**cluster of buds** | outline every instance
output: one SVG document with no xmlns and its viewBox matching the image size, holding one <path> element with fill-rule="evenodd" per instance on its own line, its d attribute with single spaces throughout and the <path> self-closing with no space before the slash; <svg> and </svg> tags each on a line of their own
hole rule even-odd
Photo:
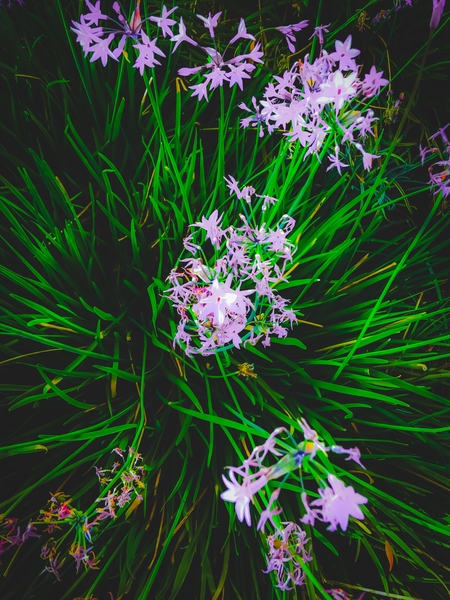
<svg viewBox="0 0 450 600">
<path fill-rule="evenodd" d="M 370 108 L 364 108 L 362 102 L 355 106 L 355 100 L 366 100 L 377 95 L 382 87 L 390 83 L 373 66 L 362 80 L 358 75 L 358 67 L 354 58 L 360 54 L 359 50 L 352 48 L 352 37 L 348 36 L 344 42 L 336 40 L 334 52 L 328 53 L 324 48 L 324 32 L 328 32 L 327 25 L 317 27 L 311 37 L 315 36 L 319 39 L 320 49 L 319 56 L 312 62 L 307 54 L 302 61 L 297 61 L 280 76 L 274 76 L 274 82 L 269 83 L 260 102 L 253 96 L 251 109 L 242 102 L 239 107 L 251 114 L 241 120 L 241 125 L 244 129 L 250 126 L 259 128 L 259 135 L 263 136 L 266 129 L 269 134 L 276 130 L 281 130 L 292 142 L 297 141 L 307 149 L 306 155 L 318 152 L 330 135 L 334 141 L 334 155 L 329 156 L 330 163 L 329 168 L 336 168 L 340 174 L 342 169 L 350 165 L 340 160 L 341 149 L 339 145 L 344 143 L 357 149 L 362 157 L 364 169 L 369 170 L 372 166 L 372 160 L 379 157 L 366 151 L 360 142 L 369 135 L 374 135 L 372 128 L 373 124 L 377 119 Z"/>
<path fill-rule="evenodd" d="M 290 301 L 275 291 L 278 283 L 287 281 L 287 267 L 292 261 L 292 254 L 296 246 L 288 238 L 294 227 L 296 221 L 285 214 L 274 229 L 261 225 L 250 224 L 250 217 L 240 214 L 243 225 L 237 228 L 231 227 L 223 229 L 221 225 L 223 217 L 216 210 L 208 217 L 190 226 L 196 230 L 184 239 L 184 248 L 194 257 L 181 260 L 179 266 L 171 271 L 168 280 L 171 285 L 168 296 L 180 317 L 174 344 L 178 344 L 189 354 L 210 355 L 219 349 L 240 348 L 242 343 L 256 344 L 261 338 L 263 346 L 269 346 L 271 336 L 286 337 L 288 333 L 285 324 L 293 325 L 298 320 L 295 312 L 287 307 Z M 229 177 L 228 186 L 247 206 L 257 197 L 263 211 L 277 199 L 266 196 L 258 196 L 250 186 L 239 189 L 237 181 Z M 206 239 L 210 241 L 213 254 L 209 259 L 203 251 Z M 195 257 L 199 253 L 203 254 L 201 258 Z"/>
<path fill-rule="evenodd" d="M 309 503 L 307 493 L 303 490 L 301 497 L 305 513 L 300 522 L 314 526 L 316 520 L 329 524 L 328 531 L 335 531 L 338 525 L 345 532 L 350 518 L 365 519 L 360 505 L 367 503 L 367 498 L 356 492 L 352 486 L 347 486 L 335 475 L 331 471 L 327 452 L 347 455 L 346 460 L 353 460 L 363 469 L 359 448 L 346 449 L 341 446 L 326 447 L 315 430 L 311 429 L 306 420 L 302 419 L 298 422 L 305 438 L 301 443 L 290 445 L 276 438 L 283 433 L 290 437 L 285 427 L 276 428 L 263 445 L 255 447 L 249 456 L 240 467 L 228 467 L 229 479 L 222 475 L 227 490 L 220 495 L 223 500 L 235 503 L 235 508 L 238 520 L 251 525 L 250 505 L 253 501 L 253 496 L 275 479 L 286 479 L 291 473 L 300 472 L 301 483 L 303 488 L 302 472 L 310 474 L 318 484 L 317 499 Z M 279 520 L 278 516 L 282 513 L 282 508 L 276 505 L 282 486 L 272 493 L 266 508 L 261 512 L 257 529 L 263 531 L 268 521 L 275 532 L 267 537 L 269 548 L 267 572 L 276 571 L 278 581 L 277 586 L 283 589 L 290 589 L 289 584 L 302 585 L 305 577 L 299 558 L 304 562 L 312 559 L 304 545 L 308 542 L 305 533 L 298 524 Z M 269 466 L 264 463 L 269 455 L 276 457 L 277 462 Z"/>
</svg>

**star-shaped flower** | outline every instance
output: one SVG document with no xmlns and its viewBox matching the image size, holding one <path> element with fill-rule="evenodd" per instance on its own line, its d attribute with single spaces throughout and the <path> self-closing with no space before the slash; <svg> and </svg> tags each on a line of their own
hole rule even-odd
<svg viewBox="0 0 450 600">
<path fill-rule="evenodd" d="M 350 34 L 344 42 L 336 40 L 335 45 L 335 52 L 329 54 L 328 58 L 339 62 L 339 68 L 344 71 L 349 70 L 355 71 L 356 64 L 353 58 L 360 54 L 359 50 L 351 48 L 352 41 L 352 37 Z"/>
<path fill-rule="evenodd" d="M 164 38 L 167 36 L 172 37 L 172 32 L 169 27 L 176 24 L 175 20 L 168 18 L 170 14 L 174 12 L 178 8 L 177 6 L 168 11 L 163 4 L 161 15 L 161 17 L 155 17 L 153 16 L 149 17 L 149 20 L 155 22 L 162 32 Z"/>
<path fill-rule="evenodd" d="M 212 316 L 216 325 L 220 326 L 224 323 L 227 310 L 238 315 L 246 315 L 248 307 L 253 306 L 246 297 L 255 291 L 251 290 L 242 291 L 238 289 L 232 289 L 230 286 L 233 275 L 229 274 L 225 282 L 219 282 L 216 277 L 210 287 L 205 290 L 202 295 L 200 301 L 191 308 L 199 319 L 204 319 L 209 316 Z"/>
<path fill-rule="evenodd" d="M 263 474 L 256 481 L 245 481 L 241 484 L 238 483 L 234 471 L 230 469 L 229 480 L 222 474 L 222 478 L 228 490 L 221 494 L 221 498 L 226 501 L 235 502 L 235 508 L 238 519 L 241 523 L 245 519 L 248 526 L 251 526 L 250 503 L 254 494 L 267 484 L 267 479 Z"/>
<path fill-rule="evenodd" d="M 352 486 L 347 486 L 335 476 L 329 473 L 328 478 L 331 488 L 327 487 L 323 490 L 319 488 L 319 493 L 321 498 L 312 502 L 310 506 L 319 506 L 322 514 L 323 521 L 330 523 L 329 531 L 335 531 L 339 524 L 343 531 L 346 531 L 348 524 L 349 516 L 359 519 L 364 519 L 364 514 L 359 505 L 367 503 L 368 499 L 356 492 Z"/>
</svg>

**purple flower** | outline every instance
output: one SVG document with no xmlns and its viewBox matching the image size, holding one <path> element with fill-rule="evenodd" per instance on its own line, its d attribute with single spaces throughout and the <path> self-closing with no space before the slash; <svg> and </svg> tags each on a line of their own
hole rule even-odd
<svg viewBox="0 0 450 600">
<path fill-rule="evenodd" d="M 363 165 L 365 170 L 370 170 L 372 167 L 372 160 L 381 157 L 378 155 L 374 155 L 369 153 L 364 150 L 362 146 L 358 143 L 354 143 L 355 147 L 362 153 L 363 157 Z"/>
<path fill-rule="evenodd" d="M 381 88 L 389 83 L 389 80 L 382 78 L 383 72 L 377 72 L 375 66 L 372 66 L 370 72 L 366 74 L 364 79 L 361 85 L 361 87 L 366 96 L 371 97 L 379 94 Z"/>
<path fill-rule="evenodd" d="M 171 14 L 178 8 L 177 6 L 168 11 L 163 4 L 162 9 L 161 17 L 157 17 L 153 16 L 149 17 L 149 20 L 155 22 L 162 31 L 164 39 L 167 34 L 170 38 L 172 36 L 172 32 L 169 27 L 176 24 L 176 21 L 167 17 Z"/>
<path fill-rule="evenodd" d="M 360 461 L 361 457 L 361 453 L 358 447 L 346 449 L 341 446 L 331 446 L 330 450 L 335 453 L 340 454 L 348 454 L 348 457 L 344 460 L 352 460 L 364 469 L 366 469 Z"/>
<path fill-rule="evenodd" d="M 348 526 L 349 516 L 359 519 L 364 519 L 364 515 L 359 505 L 367 503 L 368 499 L 357 493 L 352 486 L 345 486 L 343 482 L 333 475 L 329 473 L 328 480 L 331 486 L 324 489 L 319 489 L 320 498 L 312 502 L 310 506 L 316 506 L 320 508 L 310 510 L 305 499 L 302 494 L 302 498 L 307 514 L 301 522 L 310 522 L 317 518 L 322 521 L 330 523 L 329 531 L 335 531 L 338 525 L 345 532 Z"/>
<path fill-rule="evenodd" d="M 117 454 L 124 460 L 124 456 L 123 451 L 120 447 L 115 447 L 111 452 L 111 453 L 114 452 Z"/>
<path fill-rule="evenodd" d="M 445 132 L 448 127 L 449 127 L 450 123 L 448 123 L 448 124 L 441 128 L 428 139 L 434 139 L 438 136 L 440 136 L 444 144 L 449 145 L 450 143 Z"/>
<path fill-rule="evenodd" d="M 85 0 L 89 12 L 85 15 L 81 15 L 80 22 L 72 21 L 73 25 L 72 29 L 77 35 L 77 41 L 82 46 L 85 57 L 90 52 L 92 53 L 91 62 L 100 59 L 105 67 L 109 58 L 117 60 L 124 49 L 127 39 L 131 38 L 138 43 L 133 46 L 141 53 L 134 65 L 142 75 L 145 66 L 153 67 L 162 63 L 155 59 L 154 55 L 166 56 L 156 45 L 156 40 L 150 40 L 146 33 L 142 30 L 143 23 L 147 20 L 153 21 L 162 29 L 164 37 L 172 34 L 168 26 L 176 22 L 167 18 L 177 7 L 167 11 L 164 5 L 161 17 L 149 17 L 142 20 L 140 12 L 140 0 L 136 2 L 132 17 L 128 22 L 121 12 L 121 7 L 117 1 L 113 3 L 112 7 L 118 18 L 112 18 L 102 13 L 100 7 L 100 0 L 94 6 L 89 0 Z M 121 36 L 118 45 L 114 50 L 110 50 L 110 45 L 117 36 Z M 100 21 L 110 22 L 114 25 L 109 27 L 98 26 Z"/>
<path fill-rule="evenodd" d="M 445 0 L 433 0 L 433 7 L 431 19 L 430 24 L 430 28 L 433 33 L 438 27 L 444 8 L 445 4 Z"/>
<path fill-rule="evenodd" d="M 101 59 L 103 66 L 106 66 L 109 57 L 110 57 L 117 61 L 118 60 L 113 52 L 110 50 L 109 45 L 114 38 L 114 33 L 111 33 L 106 39 L 100 38 L 94 38 L 94 43 L 90 45 L 89 50 L 92 54 L 90 62 Z"/>
<path fill-rule="evenodd" d="M 210 287 L 206 288 L 199 301 L 192 309 L 200 320 L 207 317 L 212 316 L 216 325 L 220 326 L 224 323 L 227 310 L 238 315 L 245 315 L 249 307 L 253 306 L 246 297 L 255 291 L 251 290 L 242 291 L 238 289 L 233 289 L 230 287 L 232 274 L 229 274 L 226 281 L 222 283 L 215 279 Z"/>
<path fill-rule="evenodd" d="M 273 520 L 273 516 L 281 514 L 283 508 L 279 507 L 271 508 L 272 504 L 278 499 L 281 489 L 282 488 L 277 488 L 272 494 L 269 501 L 267 508 L 262 511 L 259 521 L 257 525 L 257 530 L 264 532 L 265 524 L 269 520 L 274 528 L 276 528 L 276 525 Z"/>
<path fill-rule="evenodd" d="M 238 200 L 242 198 L 242 194 L 238 186 L 239 182 L 235 180 L 234 176 L 229 175 L 227 180 L 227 177 L 224 177 L 225 180 L 228 188 L 230 190 L 230 194 L 231 196 L 233 193 L 237 196 Z"/>
<path fill-rule="evenodd" d="M 193 226 L 199 227 L 205 229 L 206 233 L 206 239 L 210 239 L 212 244 L 219 248 L 220 246 L 220 242 L 225 232 L 221 229 L 220 225 L 223 215 L 218 218 L 218 210 L 215 210 L 207 220 L 203 215 L 201 222 L 196 222 Z"/>
<path fill-rule="evenodd" d="M 329 24 L 324 26 L 322 25 L 315 28 L 313 33 L 310 37 L 309 39 L 311 39 L 315 36 L 317 36 L 319 40 L 320 46 L 323 46 L 324 42 L 324 38 L 323 34 L 324 32 L 328 33 L 329 32 L 328 28 L 331 24 L 330 22 Z"/>
<path fill-rule="evenodd" d="M 95 6 L 88 1 L 90 0 L 85 0 L 87 6 L 90 12 L 86 15 L 84 15 L 85 21 L 88 26 L 93 24 L 98 25 L 98 20 L 103 20 L 108 18 L 107 16 L 101 13 L 100 6 L 100 0 L 97 0 Z"/>
<path fill-rule="evenodd" d="M 81 23 L 76 22 L 72 21 L 74 27 L 70 27 L 77 35 L 76 41 L 80 44 L 83 49 L 85 58 L 86 57 L 94 40 L 97 37 L 102 35 L 103 31 L 102 27 L 90 28 L 87 24 L 84 15 L 81 15 Z"/>
<path fill-rule="evenodd" d="M 182 17 L 180 17 L 179 28 L 179 33 L 171 37 L 171 42 L 176 41 L 175 45 L 172 51 L 172 54 L 176 50 L 181 42 L 185 41 L 197 47 L 197 43 L 192 39 L 186 35 L 186 28 L 183 21 Z"/>
<path fill-rule="evenodd" d="M 141 39 L 143 43 L 139 43 L 132 46 L 139 51 L 139 56 L 133 65 L 135 68 L 139 68 L 140 74 L 143 75 L 144 69 L 146 67 L 153 68 L 157 65 L 162 65 L 155 57 L 155 53 L 165 58 L 165 54 L 156 46 L 156 39 L 150 40 L 145 32 L 141 32 Z"/>
<path fill-rule="evenodd" d="M 240 39 L 247 39 L 255 41 L 255 37 L 247 32 L 245 22 L 243 18 L 241 18 L 240 21 L 237 34 L 230 40 L 229 45 L 233 44 L 234 43 Z"/>
<path fill-rule="evenodd" d="M 336 168 L 340 176 L 341 174 L 341 168 L 348 167 L 349 165 L 344 163 L 339 160 L 339 150 L 340 152 L 339 146 L 335 146 L 335 155 L 328 156 L 328 160 L 329 159 L 331 163 L 326 170 L 328 171 L 333 168 Z"/>
<path fill-rule="evenodd" d="M 5 530 L 9 528 L 8 532 L 4 535 L 10 535 L 15 529 L 17 525 L 19 519 L 11 517 L 8 517 L 3 520 L 1 524 L 1 528 Z"/>
<path fill-rule="evenodd" d="M 231 86 L 237 84 L 242 91 L 243 87 L 243 81 L 250 78 L 249 74 L 257 67 L 252 63 L 264 63 L 261 59 L 263 54 L 260 50 L 260 43 L 256 44 L 250 53 L 238 55 L 228 60 L 224 60 L 224 55 L 227 48 L 233 43 L 241 38 L 254 39 L 252 35 L 247 33 L 244 20 L 242 18 L 239 27 L 238 33 L 228 44 L 223 53 L 221 53 L 215 48 L 199 46 L 209 56 L 209 61 L 205 64 L 191 68 L 182 68 L 177 72 L 181 76 L 188 76 L 196 74 L 206 69 L 210 71 L 204 75 L 204 80 L 200 83 L 189 87 L 194 90 L 192 96 L 197 96 L 199 100 L 202 98 L 209 99 L 207 94 L 208 88 L 211 90 L 223 85 L 225 81 Z M 213 16 L 209 14 L 208 18 L 196 15 L 202 20 L 209 31 L 214 41 L 214 29 L 221 14 L 220 12 Z"/>
<path fill-rule="evenodd" d="M 20 529 L 20 525 L 13 536 L 11 534 L 7 536 L 7 541 L 9 542 L 13 545 L 18 545 L 22 543 L 22 537 Z"/>
<path fill-rule="evenodd" d="M 354 124 L 355 128 L 360 132 L 360 135 L 364 137 L 368 134 L 374 135 L 372 128 L 372 122 L 373 122 L 379 119 L 374 116 L 373 110 L 369 109 L 366 115 L 357 118 Z"/>
<path fill-rule="evenodd" d="M 333 102 L 337 114 L 346 102 L 358 93 L 355 84 L 357 77 L 357 72 L 352 72 L 345 77 L 340 70 L 335 72 L 328 78 L 327 83 L 322 84 L 321 88 L 322 94 L 316 101 L 320 104 L 325 104 Z"/>
<path fill-rule="evenodd" d="M 252 103 L 254 108 L 253 112 L 243 101 L 238 106 L 239 108 L 253 114 L 251 116 L 241 119 L 241 127 L 246 128 L 251 125 L 253 127 L 259 126 L 259 137 L 264 137 L 264 131 L 261 123 L 266 123 L 266 117 L 262 114 L 260 109 L 257 104 L 256 98 L 252 96 Z M 268 127 L 268 132 L 271 133 L 274 127 L 269 124 Z"/>
<path fill-rule="evenodd" d="M 249 480 L 249 478 L 244 478 L 244 482 L 241 484 L 237 483 L 235 472 L 239 470 L 229 466 L 229 480 L 222 474 L 222 478 L 228 490 L 221 494 L 221 498 L 225 501 L 235 502 L 235 508 L 238 519 L 241 523 L 245 519 L 248 526 L 251 526 L 250 503 L 254 494 L 267 484 L 267 479 L 263 474 L 254 481 Z"/>
<path fill-rule="evenodd" d="M 267 559 L 268 563 L 266 573 L 276 571 L 277 578 L 278 582 L 276 587 L 282 590 L 291 590 L 290 583 L 299 586 L 303 585 L 305 578 L 305 573 L 303 569 L 304 563 L 313 560 L 305 546 L 309 540 L 300 526 L 292 522 L 283 522 L 284 527 L 277 528 L 274 534 L 267 537 L 267 541 L 269 546 L 269 551 Z"/>
<path fill-rule="evenodd" d="M 97 508 L 96 510 L 100 513 L 96 520 L 102 520 L 106 518 L 116 518 L 114 507 L 116 499 L 116 493 L 109 490 L 106 497 L 96 499 L 96 502 L 104 502 L 104 508 Z"/>
<path fill-rule="evenodd" d="M 53 573 L 59 582 L 61 580 L 60 577 L 58 570 L 59 570 L 65 561 L 65 557 L 58 565 L 58 559 L 59 555 L 57 555 L 57 556 L 53 558 L 49 558 L 49 566 L 48 566 L 40 573 L 48 572 Z"/>
<path fill-rule="evenodd" d="M 135 488 L 131 487 L 129 488 L 125 488 L 123 489 L 121 494 L 117 497 L 117 506 L 122 507 L 126 504 L 131 501 L 131 493 L 135 490 L 133 489 Z"/>
<path fill-rule="evenodd" d="M 36 528 L 34 525 L 33 526 L 31 520 L 27 525 L 26 529 L 22 535 L 22 542 L 25 542 L 28 538 L 33 537 L 38 538 L 42 537 L 38 534 L 33 532 L 38 530 Z"/>
<path fill-rule="evenodd" d="M 203 21 L 205 26 L 208 30 L 211 38 L 214 38 L 214 29 L 217 25 L 222 12 L 220 11 L 213 16 L 212 17 L 210 12 L 207 18 L 200 15 L 196 15 L 197 17 Z"/>
<path fill-rule="evenodd" d="M 359 50 L 351 48 L 352 41 L 352 37 L 350 34 L 344 42 L 336 40 L 335 45 L 335 52 L 329 54 L 328 58 L 335 61 L 339 61 L 339 69 L 346 71 L 346 70 L 355 71 L 356 69 L 356 64 L 353 58 L 360 54 Z"/>
<path fill-rule="evenodd" d="M 99 478 L 99 480 L 103 477 L 104 477 L 106 473 L 104 469 L 94 466 L 94 468 L 96 472 L 96 474 Z"/>
<path fill-rule="evenodd" d="M 6 4 L 5 3 L 6 8 L 11 8 L 12 6 L 12 0 L 8 0 Z M 19 5 L 20 6 L 26 5 L 25 4 L 24 0 L 16 0 Z M 3 0 L 0 0 L 0 7 L 3 6 Z"/>
<path fill-rule="evenodd" d="M 87 549 L 83 548 L 84 547 L 75 543 L 71 547 L 69 551 L 69 555 L 70 555 L 75 559 L 76 563 L 76 572 L 78 573 L 79 569 L 85 558 L 92 549 L 92 547 Z"/>
<path fill-rule="evenodd" d="M 298 32 L 307 27 L 309 23 L 307 19 L 296 24 L 285 26 L 276 27 L 275 29 L 279 31 L 285 35 L 286 42 L 291 53 L 295 53 L 295 47 L 292 42 L 295 42 L 296 40 L 294 33 Z"/>
</svg>

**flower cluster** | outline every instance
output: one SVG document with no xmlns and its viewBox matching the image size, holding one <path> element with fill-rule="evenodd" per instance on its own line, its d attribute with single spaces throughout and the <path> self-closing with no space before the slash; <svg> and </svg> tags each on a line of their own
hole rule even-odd
<svg viewBox="0 0 450 600">
<path fill-rule="evenodd" d="M 229 42 L 224 50 L 219 51 L 215 42 L 214 30 L 222 13 L 220 12 L 213 15 L 209 14 L 207 18 L 197 14 L 197 17 L 202 20 L 212 39 L 214 47 L 198 46 L 204 51 L 208 58 L 208 63 L 191 68 L 182 68 L 177 72 L 182 76 L 188 76 L 203 72 L 203 82 L 189 87 L 195 92 L 191 95 L 208 100 L 208 86 L 211 91 L 227 82 L 230 87 L 236 84 L 243 90 L 243 80 L 250 78 L 250 73 L 256 69 L 255 63 L 263 63 L 262 57 L 264 53 L 260 51 L 260 44 L 256 43 L 249 53 L 237 54 L 225 61 L 225 54 L 231 45 L 242 39 L 255 41 L 255 37 L 247 32 L 245 21 L 241 18 L 237 33 Z M 187 40 L 192 43 L 197 44 L 191 40 Z"/>
<path fill-rule="evenodd" d="M 291 142 L 299 141 L 302 146 L 308 148 L 307 154 L 317 153 L 330 135 L 334 141 L 334 155 L 328 157 L 331 163 L 329 167 L 339 170 L 349 165 L 340 160 L 340 144 L 347 142 L 354 146 L 362 156 L 364 168 L 368 171 L 372 166 L 372 160 L 380 157 L 365 151 L 360 142 L 369 135 L 373 136 L 372 125 L 377 119 L 371 109 L 355 110 L 351 103 L 359 98 L 364 100 L 376 96 L 388 82 L 373 66 L 363 79 L 358 78 L 358 67 L 354 59 L 361 53 L 352 47 L 352 37 L 348 36 L 344 42 L 335 41 L 335 52 L 329 53 L 323 49 L 324 35 L 328 26 L 318 26 L 312 35 L 318 37 L 321 49 L 319 56 L 312 62 L 307 54 L 302 61 L 298 61 L 281 75 L 274 77 L 275 82 L 270 82 L 265 89 L 264 98 L 258 104 L 256 97 L 252 99 L 253 109 L 241 102 L 240 108 L 251 114 L 241 120 L 241 126 L 245 128 L 250 126 L 259 128 L 259 135 L 263 137 L 265 127 L 270 135 L 275 129 L 282 130 Z"/>
<path fill-rule="evenodd" d="M 189 87 L 194 90 L 193 95 L 208 100 L 207 87 L 212 90 L 226 82 L 231 86 L 236 84 L 243 90 L 243 81 L 250 78 L 250 73 L 256 69 L 255 63 L 263 63 L 259 43 L 256 43 L 250 52 L 234 56 L 226 61 L 224 57 L 229 46 L 242 39 L 246 39 L 255 42 L 255 37 L 247 32 L 244 19 L 241 19 L 237 32 L 223 51 L 218 51 L 214 37 L 214 31 L 222 12 L 206 17 L 197 15 L 208 30 L 215 47 L 203 47 L 187 35 L 186 27 L 181 16 L 179 22 L 169 17 L 178 7 L 167 10 L 163 4 L 161 16 L 152 16 L 142 19 L 140 11 L 140 0 L 136 0 L 131 18 L 127 21 L 117 1 L 111 7 L 116 14 L 115 18 L 102 14 L 99 0 L 93 5 L 89 0 L 85 0 L 89 13 L 81 15 L 80 22 L 72 21 L 73 25 L 72 29 L 77 35 L 77 40 L 83 48 L 86 57 L 91 52 L 91 62 L 100 59 L 105 67 L 109 58 L 117 61 L 119 56 L 124 53 L 128 61 L 128 56 L 124 49 L 128 38 L 134 41 L 133 48 L 139 53 L 133 67 L 139 69 L 141 76 L 146 67 L 153 68 L 161 63 L 155 56 L 165 57 L 164 52 L 158 47 L 156 38 L 151 39 L 144 30 L 144 22 L 151 22 L 161 30 L 162 36 L 174 44 L 173 53 L 183 41 L 202 49 L 208 57 L 208 63 L 192 68 L 181 68 L 178 75 L 187 76 L 204 72 L 203 82 Z M 170 28 L 178 24 L 178 33 L 174 34 Z M 109 46 L 118 39 L 118 45 L 113 49 Z M 105 26 L 99 26 L 99 21 L 106 21 Z"/>
<path fill-rule="evenodd" d="M 288 333 L 285 323 L 291 326 L 297 322 L 297 314 L 287 307 L 290 301 L 276 292 L 276 284 L 286 280 L 286 268 L 292 260 L 294 245 L 288 238 L 296 222 L 285 214 L 274 229 L 264 225 L 252 226 L 244 215 L 240 215 L 243 225 L 239 227 L 221 228 L 223 216 L 216 209 L 209 217 L 190 225 L 196 230 L 185 238 L 184 247 L 193 257 L 179 261 L 184 264 L 172 270 L 168 278 L 171 286 L 168 290 L 169 298 L 181 318 L 174 340 L 189 354 L 199 353 L 206 356 L 221 348 L 232 347 L 239 348 L 243 342 L 253 344 L 263 338 L 262 345 L 269 346 L 271 336 L 286 337 Z M 250 205 L 253 197 L 258 198 L 262 211 L 277 199 L 257 195 L 254 188 L 247 186 L 241 190 L 233 177 L 229 177 L 228 185 L 231 192 Z M 210 241 L 214 254 L 210 260 L 205 256 L 203 238 Z M 201 251 L 203 258 L 195 257 Z"/>
<path fill-rule="evenodd" d="M 319 483 L 318 498 L 309 504 L 307 495 L 304 490 L 301 497 L 305 512 L 300 522 L 314 526 L 316 520 L 329 524 L 328 531 L 335 531 L 339 525 L 343 532 L 347 530 L 349 518 L 365 519 L 360 505 L 367 503 L 367 498 L 356 492 L 352 486 L 347 486 L 335 475 L 329 471 L 328 451 L 338 454 L 347 454 L 346 460 L 352 460 L 362 467 L 359 448 L 346 449 L 341 446 L 326 447 L 315 430 L 311 429 L 306 420 L 302 419 L 299 424 L 305 438 L 301 443 L 293 445 L 278 441 L 277 436 L 284 433 L 290 437 L 286 429 L 282 427 L 275 429 L 263 445 L 255 447 L 249 456 L 240 467 L 228 467 L 229 479 L 222 475 L 227 490 L 220 495 L 223 500 L 235 503 L 236 514 L 239 521 L 246 521 L 247 525 L 251 525 L 250 505 L 253 501 L 253 496 L 271 481 L 283 477 L 283 482 L 292 472 L 299 471 L 303 489 L 302 472 L 308 473 Z M 277 522 L 276 518 L 282 513 L 281 507 L 272 507 L 278 498 L 282 487 L 278 487 L 272 494 L 266 508 L 261 513 L 257 528 L 263 531 L 268 520 L 276 532 L 266 538 L 269 548 L 267 572 L 277 571 L 278 585 L 281 589 L 289 589 L 288 584 L 302 585 L 305 575 L 298 560 L 299 555 L 304 562 L 311 559 L 305 547 L 307 540 L 306 535 L 299 525 L 289 522 Z M 269 467 L 263 463 L 270 454 L 276 457 L 277 462 Z M 324 482 L 326 475 L 329 485 Z M 316 458 L 326 459 L 319 462 Z"/>
<path fill-rule="evenodd" d="M 141 491 L 146 488 L 142 480 L 145 473 L 145 468 L 143 464 L 138 464 L 142 459 L 142 455 L 138 453 L 130 446 L 127 452 L 131 462 L 127 466 L 124 451 L 120 448 L 114 448 L 112 452 L 114 452 L 120 456 L 125 466 L 120 472 L 120 482 L 106 498 L 96 500 L 105 502 L 105 507 L 96 510 L 100 513 L 99 520 L 109 517 L 115 518 L 114 505 L 121 508 L 133 500 L 143 501 Z M 107 477 L 106 473 L 116 474 L 120 468 L 120 462 L 115 462 L 110 469 L 105 469 L 94 467 L 101 485 L 107 485 L 112 479 Z"/>
<path fill-rule="evenodd" d="M 428 170 L 430 177 L 429 182 L 434 195 L 441 193 L 443 198 L 446 199 L 450 194 L 450 142 L 447 136 L 446 131 L 450 124 L 447 124 L 430 137 L 429 140 L 434 140 L 440 137 L 445 147 L 445 153 L 448 157 L 443 160 L 435 162 Z M 424 165 L 427 154 L 432 153 L 439 152 L 439 147 L 427 148 L 423 148 L 419 145 L 422 165 Z M 436 166 L 442 168 L 437 172 L 433 172 Z"/>
<path fill-rule="evenodd" d="M 290 583 L 298 586 L 303 585 L 305 578 L 305 572 L 302 567 L 304 562 L 310 562 L 312 558 L 305 546 L 309 540 L 300 526 L 292 522 L 283 522 L 282 526 L 275 528 L 275 532 L 267 537 L 267 541 L 269 548 L 267 559 L 268 563 L 266 573 L 276 571 L 278 581 L 276 586 L 282 590 L 292 590 L 293 588 L 289 587 Z"/>
<path fill-rule="evenodd" d="M 36 521 L 30 521 L 22 534 L 16 518 L 3 518 L 0 528 L 6 531 L 0 537 L 0 555 L 13 546 L 21 544 L 30 537 L 38 537 L 36 525 L 46 525 L 44 532 L 52 534 L 66 524 L 75 531 L 75 538 L 67 553 L 74 558 L 77 573 L 82 565 L 87 569 L 98 569 L 96 557 L 93 551 L 93 536 L 96 529 L 104 519 L 117 517 L 116 511 L 133 501 L 139 503 L 143 498 L 141 493 L 144 488 L 145 467 L 142 463 L 142 456 L 130 447 L 127 458 L 122 449 L 116 447 L 112 450 L 122 458 L 123 466 L 118 462 L 113 463 L 110 469 L 94 468 L 102 486 L 108 485 L 112 480 L 107 474 L 117 475 L 118 484 L 103 497 L 95 501 L 104 505 L 100 507 L 96 507 L 86 512 L 81 511 L 74 507 L 71 498 L 62 492 L 51 493 L 46 508 L 41 511 Z M 48 563 L 41 573 L 50 572 L 60 581 L 60 570 L 67 557 L 60 559 L 62 545 L 68 534 L 64 534 L 60 539 L 56 540 L 51 536 L 42 547 L 40 557 Z"/>
<path fill-rule="evenodd" d="M 168 35 L 172 40 L 172 33 L 170 27 L 177 22 L 169 17 L 177 7 L 168 11 L 163 4 L 161 17 L 151 16 L 142 20 L 140 10 L 140 0 L 136 1 L 131 18 L 127 21 L 122 12 L 118 2 L 113 2 L 112 9 L 117 14 L 114 18 L 101 13 L 100 0 L 93 5 L 89 0 L 85 0 L 89 13 L 81 15 L 80 22 L 72 21 L 74 27 L 70 28 L 77 34 L 77 42 L 83 47 L 85 57 L 91 52 L 91 62 L 100 59 L 105 67 L 109 58 L 116 60 L 122 54 L 127 40 L 131 39 L 136 42 L 133 46 L 138 51 L 138 56 L 133 66 L 139 69 L 142 76 L 145 67 L 152 68 L 160 64 L 155 55 L 165 57 L 165 53 L 156 45 L 157 39 L 150 39 L 143 29 L 143 22 L 152 21 L 162 32 L 164 38 Z M 110 44 L 118 39 L 118 46 L 111 51 Z M 106 21 L 105 26 L 99 26 L 99 21 Z"/>
</svg>

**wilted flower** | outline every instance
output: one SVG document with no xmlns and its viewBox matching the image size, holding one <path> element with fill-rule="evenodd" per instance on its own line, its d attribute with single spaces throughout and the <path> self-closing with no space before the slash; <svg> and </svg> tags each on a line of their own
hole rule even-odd
<svg viewBox="0 0 450 600">
<path fill-rule="evenodd" d="M 267 537 L 267 542 L 269 546 L 269 550 L 267 560 L 267 569 L 265 573 L 276 571 L 278 583 L 276 587 L 282 590 L 291 590 L 290 583 L 299 586 L 303 585 L 305 578 L 305 573 L 303 569 L 304 563 L 312 560 L 309 550 L 305 547 L 309 540 L 300 526 L 292 522 L 283 522 L 284 527 L 276 528 L 275 533 Z"/>
</svg>

